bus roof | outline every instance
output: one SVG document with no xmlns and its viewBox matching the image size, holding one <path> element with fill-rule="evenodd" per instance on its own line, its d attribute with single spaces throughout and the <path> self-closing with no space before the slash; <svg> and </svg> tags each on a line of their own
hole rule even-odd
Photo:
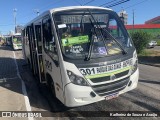
<svg viewBox="0 0 160 120">
<path fill-rule="evenodd" d="M 22 34 L 20 33 L 16 33 L 12 35 L 17 35 L 17 36 Z"/>
<path fill-rule="evenodd" d="M 67 6 L 69 7 L 64 7 L 54 8 L 50 10 L 51 13 L 59 11 L 67 10 L 76 9 L 87 9 L 87 8 L 91 9 L 95 9 L 108 10 L 112 11 L 112 9 L 102 7 L 92 6 Z"/>
<path fill-rule="evenodd" d="M 79 9 L 88 9 L 86 8 L 92 9 L 96 9 L 105 10 L 114 11 L 111 9 L 102 7 L 92 6 L 67 6 L 69 7 L 64 7 L 54 8 L 46 11 L 41 14 L 37 17 L 32 20 L 24 26 L 25 28 L 28 24 L 29 25 L 37 20 L 42 17 L 48 14 L 48 13 L 52 13 L 65 10 Z"/>
</svg>

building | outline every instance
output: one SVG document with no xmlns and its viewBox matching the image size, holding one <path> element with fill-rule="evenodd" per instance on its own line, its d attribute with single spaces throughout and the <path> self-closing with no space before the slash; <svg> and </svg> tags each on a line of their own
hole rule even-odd
<svg viewBox="0 0 160 120">
<path fill-rule="evenodd" d="M 118 14 L 120 18 L 122 18 L 123 21 L 126 26 L 128 23 L 128 13 L 125 11 L 123 10 L 118 13 Z"/>
<path fill-rule="evenodd" d="M 125 26 L 129 33 L 130 32 L 134 31 L 138 31 L 143 30 L 141 31 L 147 32 L 153 35 L 154 36 L 159 36 L 160 34 L 160 24 L 136 24 L 134 25 L 125 25 Z"/>
<path fill-rule="evenodd" d="M 145 24 L 160 24 L 160 16 L 158 16 L 156 17 L 151 19 L 145 22 Z"/>
</svg>

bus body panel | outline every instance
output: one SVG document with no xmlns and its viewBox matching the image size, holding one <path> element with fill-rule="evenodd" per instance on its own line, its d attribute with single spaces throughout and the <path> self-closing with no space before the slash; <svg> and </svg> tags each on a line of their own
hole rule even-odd
<svg viewBox="0 0 160 120">
<path fill-rule="evenodd" d="M 54 83 L 56 97 L 63 103 L 64 102 L 63 91 L 63 85 L 61 79 L 61 71 L 59 66 L 56 66 L 55 62 L 53 62 L 56 58 L 57 60 L 57 56 L 55 59 L 55 57 L 51 58 L 51 56 L 47 55 L 44 50 L 42 53 L 43 54 L 44 68 L 45 73 L 50 75 L 51 76 Z"/>
<path fill-rule="evenodd" d="M 139 76 L 139 67 L 135 72 L 135 73 L 130 76 L 130 81 L 132 82 L 130 86 L 128 86 L 123 90 L 118 93 L 121 94 L 122 94 L 132 90 L 136 88 L 138 84 Z"/>
</svg>

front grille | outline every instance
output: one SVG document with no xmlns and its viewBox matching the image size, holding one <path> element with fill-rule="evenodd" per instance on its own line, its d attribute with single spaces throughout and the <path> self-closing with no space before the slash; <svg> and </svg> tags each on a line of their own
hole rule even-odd
<svg viewBox="0 0 160 120">
<path fill-rule="evenodd" d="M 124 77 L 122 76 L 128 75 L 129 71 L 130 70 L 126 70 L 126 71 L 115 74 L 116 78 L 117 78 Z"/>
<path fill-rule="evenodd" d="M 102 82 L 110 80 L 110 76 L 104 76 L 106 77 L 95 78 L 89 79 L 94 83 Z"/>
<path fill-rule="evenodd" d="M 102 82 L 109 81 L 110 80 L 110 76 L 104 76 L 106 77 L 94 78 L 89 79 L 94 83 Z M 116 78 L 118 78 L 128 75 L 129 71 L 130 70 L 126 70 L 126 71 L 115 74 Z"/>
<path fill-rule="evenodd" d="M 124 89 L 127 85 L 129 81 L 129 77 L 126 77 L 126 78 L 118 80 L 118 81 L 113 82 L 105 84 L 92 86 L 92 89 L 100 96 L 104 96 L 114 93 L 118 92 Z"/>
</svg>

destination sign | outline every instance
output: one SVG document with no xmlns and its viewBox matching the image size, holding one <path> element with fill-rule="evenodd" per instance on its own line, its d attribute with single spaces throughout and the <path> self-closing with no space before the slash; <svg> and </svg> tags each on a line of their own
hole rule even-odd
<svg viewBox="0 0 160 120">
<path fill-rule="evenodd" d="M 79 23 L 81 23 L 81 21 L 84 23 L 90 23 L 90 18 L 93 22 L 92 17 L 91 15 L 83 15 L 85 16 L 81 15 L 62 15 L 61 18 L 63 24 Z M 96 14 L 92 16 L 94 17 L 94 19 L 98 22 L 102 22 L 107 23 L 108 21 L 108 15 L 106 14 Z"/>
</svg>

